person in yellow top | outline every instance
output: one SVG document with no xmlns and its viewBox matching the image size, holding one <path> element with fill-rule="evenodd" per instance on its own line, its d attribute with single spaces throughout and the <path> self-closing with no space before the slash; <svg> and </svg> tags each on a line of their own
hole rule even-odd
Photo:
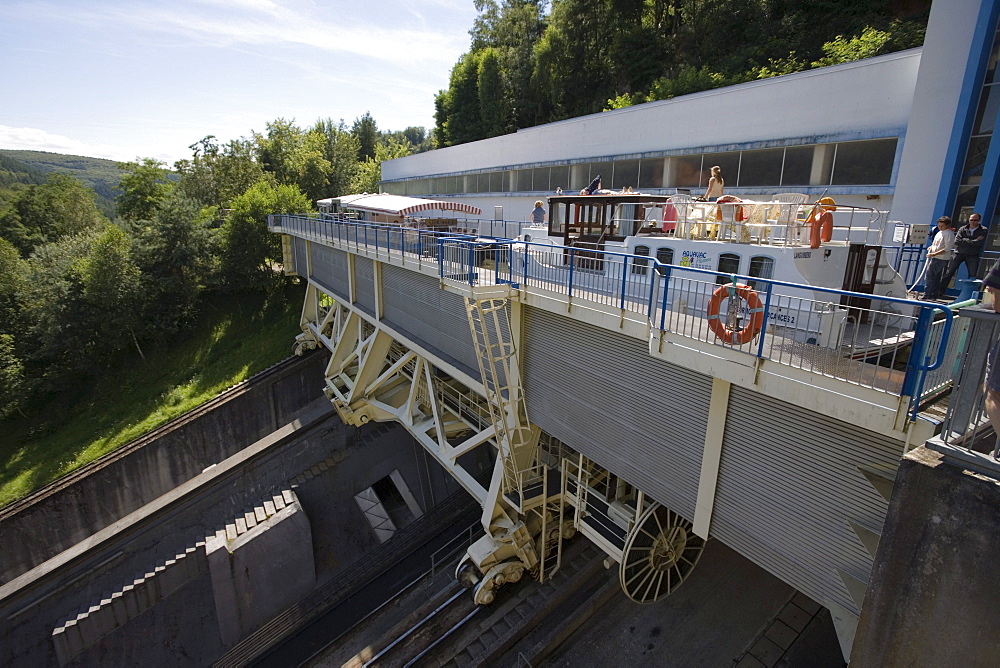
<svg viewBox="0 0 1000 668">
<path fill-rule="evenodd" d="M 720 166 L 713 166 L 711 169 L 711 176 L 709 180 L 707 190 L 704 198 L 709 201 L 714 201 L 723 195 L 724 189 L 724 181 L 722 177 Z"/>
</svg>

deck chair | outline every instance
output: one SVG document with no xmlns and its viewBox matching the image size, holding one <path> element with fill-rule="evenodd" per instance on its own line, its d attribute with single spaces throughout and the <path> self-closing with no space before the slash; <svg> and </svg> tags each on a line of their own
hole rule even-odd
<svg viewBox="0 0 1000 668">
<path fill-rule="evenodd" d="M 688 194 L 676 194 L 670 196 L 669 200 L 675 209 L 677 222 L 675 236 L 687 238 L 690 234 L 689 225 L 689 217 L 692 204 L 692 196 Z"/>
<path fill-rule="evenodd" d="M 773 196 L 771 202 L 772 206 L 767 216 L 767 223 L 774 228 L 776 240 L 780 228 L 782 237 L 786 244 L 798 243 L 798 226 L 797 219 L 801 206 L 807 202 L 808 195 L 800 193 L 781 193 Z"/>
</svg>

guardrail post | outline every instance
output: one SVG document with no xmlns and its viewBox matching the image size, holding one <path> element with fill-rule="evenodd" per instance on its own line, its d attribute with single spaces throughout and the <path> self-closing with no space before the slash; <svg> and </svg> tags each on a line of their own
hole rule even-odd
<svg viewBox="0 0 1000 668">
<path fill-rule="evenodd" d="M 525 285 L 527 285 L 528 276 L 529 256 L 529 246 L 525 243 L 524 248 L 523 276 L 522 278 Z"/>
<path fill-rule="evenodd" d="M 770 306 L 773 288 L 773 284 L 768 283 L 767 286 L 764 304 L 764 316 L 763 325 L 758 342 L 757 357 L 763 357 L 764 340 L 767 332 L 767 327 L 770 316 Z"/>
<path fill-rule="evenodd" d="M 469 278 L 469 282 L 470 286 L 475 284 L 474 281 L 475 257 L 475 249 L 473 244 L 467 242 L 469 250 L 468 255 L 468 262 L 469 268 L 468 272 Z"/>
<path fill-rule="evenodd" d="M 932 308 L 922 307 L 914 331 L 914 339 L 911 345 L 911 352 L 907 364 L 907 369 L 901 392 L 904 396 L 911 396 L 911 405 L 915 405 L 919 398 L 917 390 L 925 370 L 929 362 L 929 358 L 926 354 L 927 336 L 927 330 L 930 324 L 932 315 Z"/>
<path fill-rule="evenodd" d="M 665 315 L 667 311 L 668 293 L 670 287 L 671 271 L 671 265 L 665 265 L 664 269 L 664 273 L 661 279 L 663 284 L 663 296 L 661 304 L 660 324 L 659 329 L 664 332 L 665 329 Z"/>
<path fill-rule="evenodd" d="M 620 297 L 620 309 L 625 310 L 625 301 L 627 289 L 628 266 L 630 258 L 627 256 L 623 259 L 622 268 L 621 286 Z"/>
<path fill-rule="evenodd" d="M 572 298 L 573 294 L 573 283 L 575 263 L 575 248 L 571 247 L 569 250 L 570 266 L 568 282 L 568 297 Z"/>
<path fill-rule="evenodd" d="M 438 253 L 439 275 L 442 280 L 444 277 L 444 240 L 438 237 L 437 241 L 438 249 L 437 247 Z"/>
</svg>

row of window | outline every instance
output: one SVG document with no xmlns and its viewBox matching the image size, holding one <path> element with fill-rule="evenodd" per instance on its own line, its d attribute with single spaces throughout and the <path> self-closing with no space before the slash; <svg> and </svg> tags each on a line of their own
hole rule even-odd
<svg viewBox="0 0 1000 668">
<path fill-rule="evenodd" d="M 756 278 L 767 279 L 773 278 L 774 259 L 767 256 L 751 256 L 746 275 Z M 720 253 L 716 271 L 726 274 L 739 274 L 741 257 L 737 254 L 733 253 Z M 667 247 L 661 247 L 656 250 L 656 260 L 663 264 L 674 264 L 674 249 Z M 632 273 L 646 275 L 648 268 L 648 260 L 642 259 L 635 259 L 632 268 Z M 634 250 L 635 255 L 648 257 L 650 253 L 650 246 L 638 245 Z M 729 283 L 729 278 L 720 275 L 715 281 L 720 284 Z M 749 281 L 750 288 L 756 288 L 756 281 Z"/>
<path fill-rule="evenodd" d="M 445 176 L 382 183 L 384 193 L 412 196 L 520 192 L 551 192 L 560 187 L 568 193 L 583 190 L 596 176 L 601 176 L 603 188 L 616 190 L 629 187 L 641 189 L 706 188 L 712 165 L 721 167 L 726 187 L 761 187 L 890 185 L 898 138 L 888 138 L 823 144 L 594 162 Z"/>
</svg>

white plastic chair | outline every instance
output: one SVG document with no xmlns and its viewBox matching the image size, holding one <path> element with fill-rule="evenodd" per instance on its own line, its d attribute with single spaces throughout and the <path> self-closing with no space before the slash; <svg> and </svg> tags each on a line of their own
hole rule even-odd
<svg viewBox="0 0 1000 668">
<path fill-rule="evenodd" d="M 675 235 L 686 238 L 689 237 L 690 232 L 689 227 L 689 216 L 693 201 L 692 196 L 688 194 L 677 194 L 669 196 L 669 200 L 674 207 L 677 217 L 677 225 Z"/>
<path fill-rule="evenodd" d="M 767 223 L 774 227 L 782 228 L 786 231 L 784 238 L 786 244 L 798 242 L 798 228 L 797 218 L 801 206 L 807 202 L 808 195 L 800 193 L 780 193 L 772 197 L 772 206 L 767 216 Z"/>
</svg>

